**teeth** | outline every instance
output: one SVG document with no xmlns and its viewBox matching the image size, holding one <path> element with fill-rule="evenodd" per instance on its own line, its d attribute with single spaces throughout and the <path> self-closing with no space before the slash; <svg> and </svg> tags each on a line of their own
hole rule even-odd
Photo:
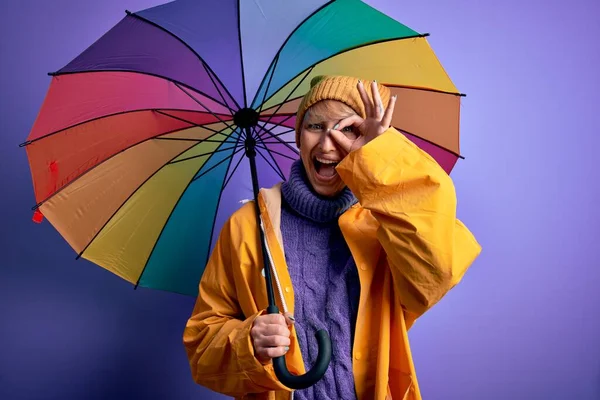
<svg viewBox="0 0 600 400">
<path fill-rule="evenodd" d="M 317 161 L 323 164 L 331 165 L 339 163 L 336 161 L 329 160 L 318 158 L 317 156 Z"/>
</svg>

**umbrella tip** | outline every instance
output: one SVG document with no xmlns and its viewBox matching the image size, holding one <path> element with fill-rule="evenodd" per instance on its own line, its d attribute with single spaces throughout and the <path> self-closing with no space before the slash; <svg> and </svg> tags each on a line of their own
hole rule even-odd
<svg viewBox="0 0 600 400">
<path fill-rule="evenodd" d="M 35 209 L 34 213 L 33 214 L 32 221 L 38 224 L 42 223 L 44 217 L 42 213 L 39 209 Z"/>
<path fill-rule="evenodd" d="M 85 248 L 79 252 L 78 253 L 75 258 L 75 260 L 79 260 L 82 256 L 85 250 L 86 250 Z"/>
</svg>

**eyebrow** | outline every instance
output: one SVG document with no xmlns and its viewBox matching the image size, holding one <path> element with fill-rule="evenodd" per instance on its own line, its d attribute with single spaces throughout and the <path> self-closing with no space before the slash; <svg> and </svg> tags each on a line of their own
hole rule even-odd
<svg viewBox="0 0 600 400">
<path fill-rule="evenodd" d="M 310 123 L 323 123 L 331 121 L 336 121 L 336 119 L 334 118 L 329 119 L 321 118 L 313 118 L 309 117 L 305 119 L 305 122 Z"/>
</svg>

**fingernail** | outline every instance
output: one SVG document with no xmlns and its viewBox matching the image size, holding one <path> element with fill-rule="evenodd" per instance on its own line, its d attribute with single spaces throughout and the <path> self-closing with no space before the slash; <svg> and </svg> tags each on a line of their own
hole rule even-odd
<svg viewBox="0 0 600 400">
<path fill-rule="evenodd" d="M 291 316 L 288 316 L 290 320 L 295 321 L 295 318 L 294 317 L 290 315 Z"/>
<path fill-rule="evenodd" d="M 289 347 L 286 346 L 285 349 L 286 352 L 289 351 Z"/>
<path fill-rule="evenodd" d="M 397 95 L 393 95 L 392 97 L 395 101 L 397 99 Z"/>
<path fill-rule="evenodd" d="M 358 80 L 358 84 L 362 84 L 362 82 L 359 78 Z"/>
<path fill-rule="evenodd" d="M 332 128 L 335 130 L 337 130 L 339 126 L 339 123 L 337 124 Z"/>
<path fill-rule="evenodd" d="M 377 80 L 373 80 L 373 83 L 377 84 Z"/>
</svg>

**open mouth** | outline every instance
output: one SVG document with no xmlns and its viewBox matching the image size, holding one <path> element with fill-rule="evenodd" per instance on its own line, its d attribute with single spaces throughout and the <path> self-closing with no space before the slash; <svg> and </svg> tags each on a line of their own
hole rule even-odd
<svg viewBox="0 0 600 400">
<path fill-rule="evenodd" d="M 329 160 L 317 157 L 314 157 L 313 162 L 316 173 L 321 177 L 326 179 L 333 178 L 337 173 L 335 168 L 340 163 L 337 161 Z"/>
</svg>

